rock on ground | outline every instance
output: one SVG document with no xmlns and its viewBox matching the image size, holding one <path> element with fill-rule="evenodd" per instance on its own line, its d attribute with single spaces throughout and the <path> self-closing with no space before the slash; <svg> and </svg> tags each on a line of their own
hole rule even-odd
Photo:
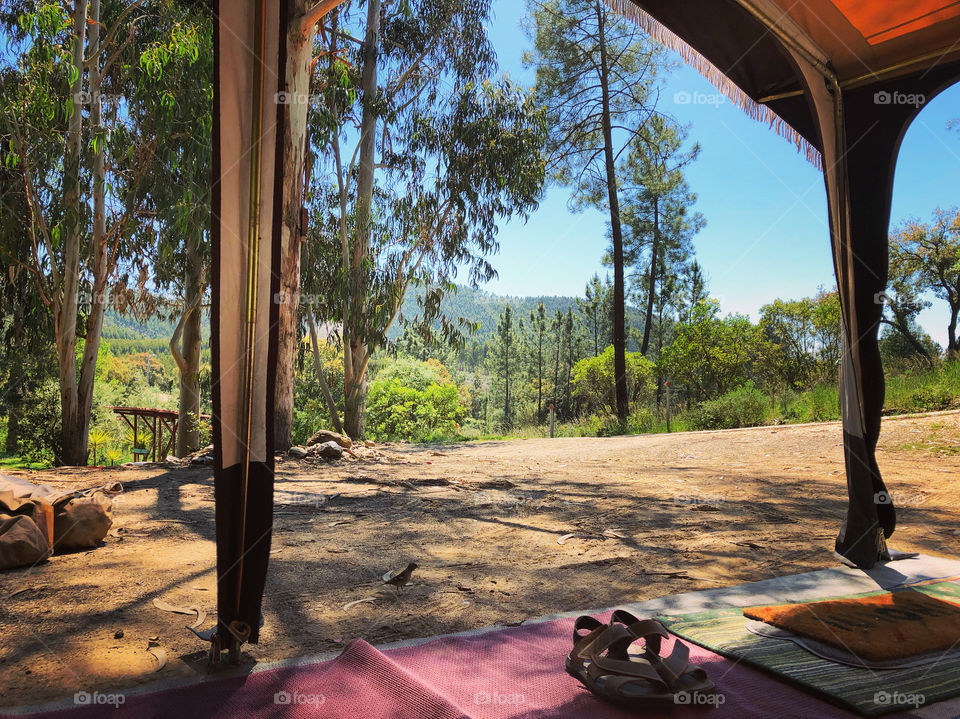
<svg viewBox="0 0 960 719">
<path fill-rule="evenodd" d="M 349 449 L 353 443 L 349 437 L 332 431 L 321 429 L 312 436 L 307 442 L 307 446 L 311 446 L 333 442 L 343 448 Z"/>
</svg>

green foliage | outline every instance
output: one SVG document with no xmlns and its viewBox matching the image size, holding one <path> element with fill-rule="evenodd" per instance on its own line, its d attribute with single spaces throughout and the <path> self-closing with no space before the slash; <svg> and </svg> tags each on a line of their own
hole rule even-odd
<svg viewBox="0 0 960 719">
<path fill-rule="evenodd" d="M 582 359 L 573 366 L 573 383 L 577 396 L 583 400 L 587 408 L 594 410 L 605 408 L 612 412 L 616 411 L 615 397 L 613 392 L 614 372 L 614 349 L 611 344 L 599 356 Z M 627 390 L 632 403 L 645 403 L 651 399 L 654 387 L 653 376 L 654 364 L 638 353 L 627 352 L 626 356 L 627 362 Z"/>
<path fill-rule="evenodd" d="M 917 364 L 912 367 L 905 367 L 903 372 L 887 379 L 885 406 L 890 410 L 898 412 L 936 411 L 960 407 L 960 361 L 952 360 L 938 363 L 932 366 L 925 364 Z"/>
<path fill-rule="evenodd" d="M 840 420 L 839 389 L 837 383 L 826 385 L 818 385 L 806 391 L 798 392 L 787 390 L 779 399 L 781 410 L 777 416 L 778 420 L 789 423 L 797 423 L 831 421 Z"/>
<path fill-rule="evenodd" d="M 692 416 L 692 426 L 696 429 L 705 430 L 726 429 L 757 426 L 764 424 L 770 409 L 770 400 L 765 394 L 753 386 L 751 381 L 742 387 L 727 393 L 716 399 L 701 403 Z"/>
<path fill-rule="evenodd" d="M 452 380 L 446 368 L 434 360 L 423 362 L 412 360 L 399 360 L 383 366 L 371 384 L 367 404 L 368 430 L 373 438 L 378 440 L 428 442 L 454 436 L 460 422 L 466 415 L 466 405 L 460 389 Z"/>
<path fill-rule="evenodd" d="M 949 307 L 948 340 L 946 351 L 948 358 L 960 353 L 956 330 L 960 313 L 960 212 L 955 208 L 946 211 L 939 208 L 934 213 L 932 223 L 922 223 L 917 220 L 909 220 L 896 229 L 890 236 L 890 260 L 893 294 L 886 304 L 886 321 L 911 341 L 919 352 L 923 353 L 922 343 L 912 330 L 916 316 L 927 304 L 918 297 L 927 290 L 945 301 Z"/>
<path fill-rule="evenodd" d="M 26 395 L 18 410 L 19 428 L 16 454 L 28 462 L 48 465 L 59 463 L 61 456 L 59 427 L 61 423 L 58 385 L 55 379 L 49 379 L 33 389 Z"/>
<path fill-rule="evenodd" d="M 94 466 L 98 466 L 98 452 L 104 449 L 104 445 L 110 440 L 110 435 L 104 430 L 97 428 L 92 428 L 88 434 L 88 444 L 90 449 L 92 462 Z"/>
<path fill-rule="evenodd" d="M 721 395 L 753 378 L 752 372 L 770 350 L 760 331 L 746 316 L 731 315 L 719 319 L 719 302 L 710 300 L 698 303 L 692 310 L 688 320 L 677 325 L 674 343 L 664 348 L 657 364 L 659 374 L 670 380 L 673 386 L 680 385 L 690 399 L 700 401 Z"/>
</svg>

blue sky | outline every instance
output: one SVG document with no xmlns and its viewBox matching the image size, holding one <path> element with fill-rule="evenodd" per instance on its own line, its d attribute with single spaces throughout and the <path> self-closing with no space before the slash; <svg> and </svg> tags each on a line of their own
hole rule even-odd
<svg viewBox="0 0 960 719">
<path fill-rule="evenodd" d="M 719 299 L 724 312 L 740 312 L 757 318 L 759 307 L 776 298 L 797 298 L 814 294 L 820 286 L 834 286 L 826 213 L 826 198 L 821 174 L 787 141 L 762 124 L 750 119 L 728 101 L 719 104 L 678 104 L 674 99 L 677 93 L 716 95 L 716 90 L 695 71 L 678 61 L 678 65 L 661 90 L 661 108 L 690 128 L 690 139 L 701 144 L 700 158 L 687 170 L 688 183 L 698 197 L 696 209 L 706 217 L 707 225 L 694 241 L 698 258 L 707 273 L 711 295 Z M 599 262 L 607 243 L 605 216 L 595 211 L 572 214 L 567 207 L 569 192 L 563 188 L 550 188 L 539 209 L 525 225 L 515 220 L 500 229 L 500 254 L 492 260 L 500 275 L 484 287 L 492 293 L 514 295 L 579 295 L 594 272 L 606 272 Z M 910 216 L 928 220 L 935 208 L 960 206 L 960 132 L 946 130 L 948 120 L 960 117 L 960 86 L 954 86 L 932 100 L 913 123 L 904 141 L 897 168 L 891 222 L 895 225 Z M 524 3 L 519 0 L 494 0 L 495 18 L 490 31 L 503 71 L 524 84 L 533 84 L 532 74 L 523 69 L 520 57 L 529 44 L 520 26 Z M 944 302 L 934 299 L 934 307 L 920 315 L 922 325 L 937 341 L 945 344 L 947 316 Z"/>
</svg>

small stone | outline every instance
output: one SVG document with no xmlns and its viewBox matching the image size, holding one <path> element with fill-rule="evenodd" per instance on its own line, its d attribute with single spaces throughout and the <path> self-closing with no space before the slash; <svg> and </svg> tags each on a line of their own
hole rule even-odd
<svg viewBox="0 0 960 719">
<path fill-rule="evenodd" d="M 114 634 L 114 639 L 122 639 L 124 636 L 124 630 L 120 629 L 121 630 L 117 630 Z"/>
<path fill-rule="evenodd" d="M 374 447 L 374 443 L 370 440 L 364 440 L 364 445 L 366 448 L 370 448 Z"/>
<path fill-rule="evenodd" d="M 343 455 L 343 449 L 335 440 L 318 445 L 314 448 L 317 456 L 326 459 L 341 459 Z"/>
<path fill-rule="evenodd" d="M 307 457 L 309 453 L 304 447 L 298 446 L 293 446 L 289 449 L 288 454 L 292 457 L 299 459 L 303 459 Z"/>
</svg>

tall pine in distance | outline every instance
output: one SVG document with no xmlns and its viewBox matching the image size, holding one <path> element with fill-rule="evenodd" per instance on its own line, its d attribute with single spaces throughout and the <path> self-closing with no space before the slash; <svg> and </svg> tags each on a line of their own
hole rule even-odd
<svg viewBox="0 0 960 719">
<path fill-rule="evenodd" d="M 617 172 L 618 159 L 635 141 L 656 111 L 656 82 L 662 55 L 638 27 L 612 12 L 601 0 L 527 0 L 530 17 L 528 30 L 535 48 L 525 56 L 525 65 L 536 69 L 536 96 L 546 109 L 550 133 L 548 170 L 555 183 L 571 188 L 573 208 L 592 206 L 609 213 L 613 268 L 613 334 L 616 406 L 618 419 L 624 424 L 629 412 L 626 376 L 626 339 L 623 229 L 620 213 L 620 182 Z"/>
<path fill-rule="evenodd" d="M 682 170 L 699 155 L 700 147 L 696 144 L 688 150 L 684 150 L 685 131 L 673 121 L 660 115 L 651 117 L 633 143 L 623 166 L 624 185 L 623 222 L 627 228 L 624 251 L 626 264 L 634 268 L 638 295 L 643 299 L 645 320 L 640 348 L 641 355 L 648 356 L 655 309 L 668 278 L 679 274 L 692 253 L 691 238 L 706 224 L 703 215 L 691 211 L 696 199 L 687 184 Z"/>
</svg>

